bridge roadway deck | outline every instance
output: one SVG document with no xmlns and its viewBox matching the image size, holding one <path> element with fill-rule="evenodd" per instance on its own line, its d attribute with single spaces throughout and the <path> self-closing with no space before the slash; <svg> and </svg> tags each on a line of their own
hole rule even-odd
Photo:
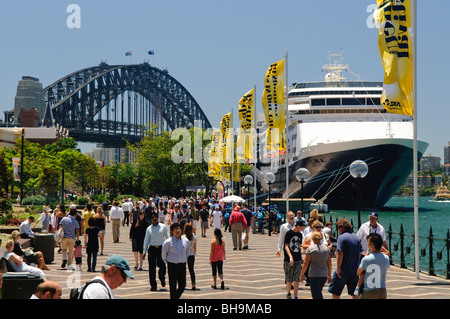
<svg viewBox="0 0 450 319">
<path fill-rule="evenodd" d="M 212 277 L 209 261 L 209 250 L 213 232 L 211 228 L 207 232 L 207 238 L 198 237 L 197 253 L 195 263 L 195 268 L 197 287 L 201 290 L 191 291 L 190 276 L 187 272 L 187 287 L 181 299 L 285 299 L 284 275 L 282 266 L 283 257 L 276 257 L 278 234 L 252 234 L 250 235 L 249 250 L 232 250 L 231 232 L 224 233 L 227 258 L 224 268 L 224 281 L 229 290 L 211 289 Z M 144 271 L 134 270 L 134 258 L 128 237 L 130 227 L 121 227 L 120 243 L 112 243 L 112 235 L 111 224 L 107 222 L 107 232 L 105 238 L 104 256 L 98 256 L 97 272 L 109 256 L 116 254 L 122 255 L 129 261 L 135 279 L 127 282 L 115 290 L 116 299 L 169 299 L 169 293 L 168 280 L 166 275 L 166 287 L 162 288 L 158 279 L 158 291 L 150 291 L 148 272 L 148 262 L 144 261 Z M 391 266 L 388 271 L 387 278 L 387 285 L 388 299 L 450 299 L 450 280 L 424 274 L 420 274 L 420 279 L 416 279 L 415 273 L 407 269 Z M 45 272 L 48 279 L 54 280 L 62 285 L 63 291 L 63 299 L 68 299 L 71 286 L 82 284 L 94 277 L 96 273 L 87 272 L 86 256 L 83 260 L 82 271 L 68 270 L 61 268 L 61 256 L 55 247 L 55 259 L 49 266 L 51 270 Z M 310 288 L 301 282 L 299 292 L 299 299 L 311 299 Z M 323 289 L 324 299 L 331 299 L 331 294 L 327 292 L 328 284 Z M 345 289 L 341 299 L 350 299 Z M 336 259 L 332 257 L 334 269 Z M 196 232 L 201 234 L 200 229 Z"/>
</svg>

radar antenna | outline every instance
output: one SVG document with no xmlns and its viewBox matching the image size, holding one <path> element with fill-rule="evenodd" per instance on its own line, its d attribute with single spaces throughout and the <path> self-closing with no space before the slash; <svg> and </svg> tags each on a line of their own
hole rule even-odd
<svg viewBox="0 0 450 319">
<path fill-rule="evenodd" d="M 345 64 L 343 64 L 343 50 L 338 54 L 334 54 L 330 52 L 332 51 L 327 50 L 328 54 L 328 59 L 329 63 L 322 66 L 322 67 L 326 72 L 325 81 L 328 82 L 340 82 L 346 79 L 346 78 L 342 76 L 342 71 L 345 70 L 349 69 L 349 65 Z M 339 57 L 340 61 L 334 60 L 336 61 L 332 61 L 333 56 L 334 57 Z"/>
</svg>

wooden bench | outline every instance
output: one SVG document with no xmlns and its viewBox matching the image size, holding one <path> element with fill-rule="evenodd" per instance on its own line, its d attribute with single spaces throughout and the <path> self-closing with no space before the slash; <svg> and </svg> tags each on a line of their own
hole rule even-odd
<svg viewBox="0 0 450 319">
<path fill-rule="evenodd" d="M 31 239 L 26 239 L 20 238 L 18 241 L 21 245 L 23 249 L 25 249 L 31 247 Z M 5 246 L 6 242 L 3 242 L 1 247 L 0 248 L 0 258 L 2 257 L 6 250 L 4 244 Z"/>
<path fill-rule="evenodd" d="M 18 241 L 21 245 L 23 249 L 25 249 L 31 247 L 31 239 L 26 239 L 20 238 Z M 6 251 L 6 250 L 3 244 L 5 243 L 2 243 L 3 246 L 0 247 L 0 257 L 2 260 L 3 263 L 3 255 Z M 6 266 L 7 265 L 0 264 L 0 272 L 5 272 Z"/>
<path fill-rule="evenodd" d="M 24 249 L 31 247 L 31 239 L 27 239 L 21 238 L 18 241 L 19 243 L 22 247 Z"/>
</svg>

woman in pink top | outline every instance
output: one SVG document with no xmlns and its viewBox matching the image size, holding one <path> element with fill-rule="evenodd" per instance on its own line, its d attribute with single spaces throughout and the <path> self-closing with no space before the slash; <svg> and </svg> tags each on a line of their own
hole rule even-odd
<svg viewBox="0 0 450 319">
<path fill-rule="evenodd" d="M 213 285 L 211 286 L 213 289 L 217 289 L 216 282 L 217 276 L 217 272 L 221 281 L 221 289 L 225 289 L 223 278 L 223 264 L 226 260 L 225 247 L 225 243 L 222 239 L 223 236 L 220 229 L 215 229 L 214 231 L 215 239 L 211 240 L 210 263 L 212 267 Z"/>
</svg>

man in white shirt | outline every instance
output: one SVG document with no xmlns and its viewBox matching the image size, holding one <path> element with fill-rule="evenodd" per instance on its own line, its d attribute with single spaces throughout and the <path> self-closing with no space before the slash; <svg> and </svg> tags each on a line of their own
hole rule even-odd
<svg viewBox="0 0 450 319">
<path fill-rule="evenodd" d="M 106 262 L 105 266 L 102 267 L 101 274 L 92 279 L 99 282 L 90 283 L 86 288 L 82 296 L 82 299 L 115 299 L 115 296 L 112 290 L 117 288 L 126 282 L 128 278 L 134 279 L 129 267 L 128 261 L 121 256 L 117 255 L 112 255 Z"/>
<path fill-rule="evenodd" d="M 122 209 L 124 214 L 124 218 L 122 222 L 122 226 L 125 226 L 125 222 L 129 227 L 129 216 L 131 211 L 132 205 L 128 198 L 126 198 L 124 203 L 122 205 Z"/>
<path fill-rule="evenodd" d="M 278 241 L 278 245 L 277 256 L 280 256 L 280 253 L 284 246 L 284 242 L 286 233 L 293 228 L 294 224 L 295 215 L 294 215 L 293 211 L 289 211 L 287 214 L 287 222 L 282 225 L 280 229 L 280 232 Z"/>
<path fill-rule="evenodd" d="M 185 236 L 181 236 L 182 233 L 180 224 L 175 223 L 170 226 L 170 229 L 173 234 L 171 237 L 164 241 L 161 254 L 163 261 L 167 263 L 169 280 L 170 296 L 171 299 L 179 299 L 184 291 L 186 284 L 186 265 L 187 259 L 190 253 L 190 242 Z"/>
<path fill-rule="evenodd" d="M 32 227 L 32 223 L 36 220 L 35 219 L 33 216 L 29 216 L 29 217 L 27 220 L 23 221 L 19 227 L 20 237 L 23 238 L 32 238 L 34 237 L 34 233 L 31 228 Z"/>
<path fill-rule="evenodd" d="M 360 238 L 363 250 L 361 254 L 364 256 L 368 249 L 368 245 L 367 236 L 372 233 L 378 234 L 382 237 L 383 243 L 381 252 L 387 251 L 388 248 L 386 240 L 385 230 L 382 225 L 378 223 L 379 217 L 377 212 L 371 212 L 369 215 L 369 221 L 361 225 L 356 235 Z"/>
<path fill-rule="evenodd" d="M 158 213 L 154 212 L 156 213 L 152 213 L 152 224 L 147 228 L 144 240 L 143 250 L 144 258 L 148 250 L 149 276 L 151 291 L 157 291 L 156 272 L 157 265 L 159 269 L 158 276 L 161 282 L 162 287 L 165 287 L 165 283 L 166 265 L 162 258 L 161 252 L 164 241 L 170 237 L 168 229 L 166 225 L 158 222 Z"/>
<path fill-rule="evenodd" d="M 124 214 L 122 209 L 123 208 L 119 207 L 119 201 L 114 201 L 112 209 L 111 207 L 110 216 L 112 221 L 112 225 L 113 241 L 115 243 L 119 242 L 120 233 L 120 229 L 121 223 L 124 218 Z"/>
</svg>

